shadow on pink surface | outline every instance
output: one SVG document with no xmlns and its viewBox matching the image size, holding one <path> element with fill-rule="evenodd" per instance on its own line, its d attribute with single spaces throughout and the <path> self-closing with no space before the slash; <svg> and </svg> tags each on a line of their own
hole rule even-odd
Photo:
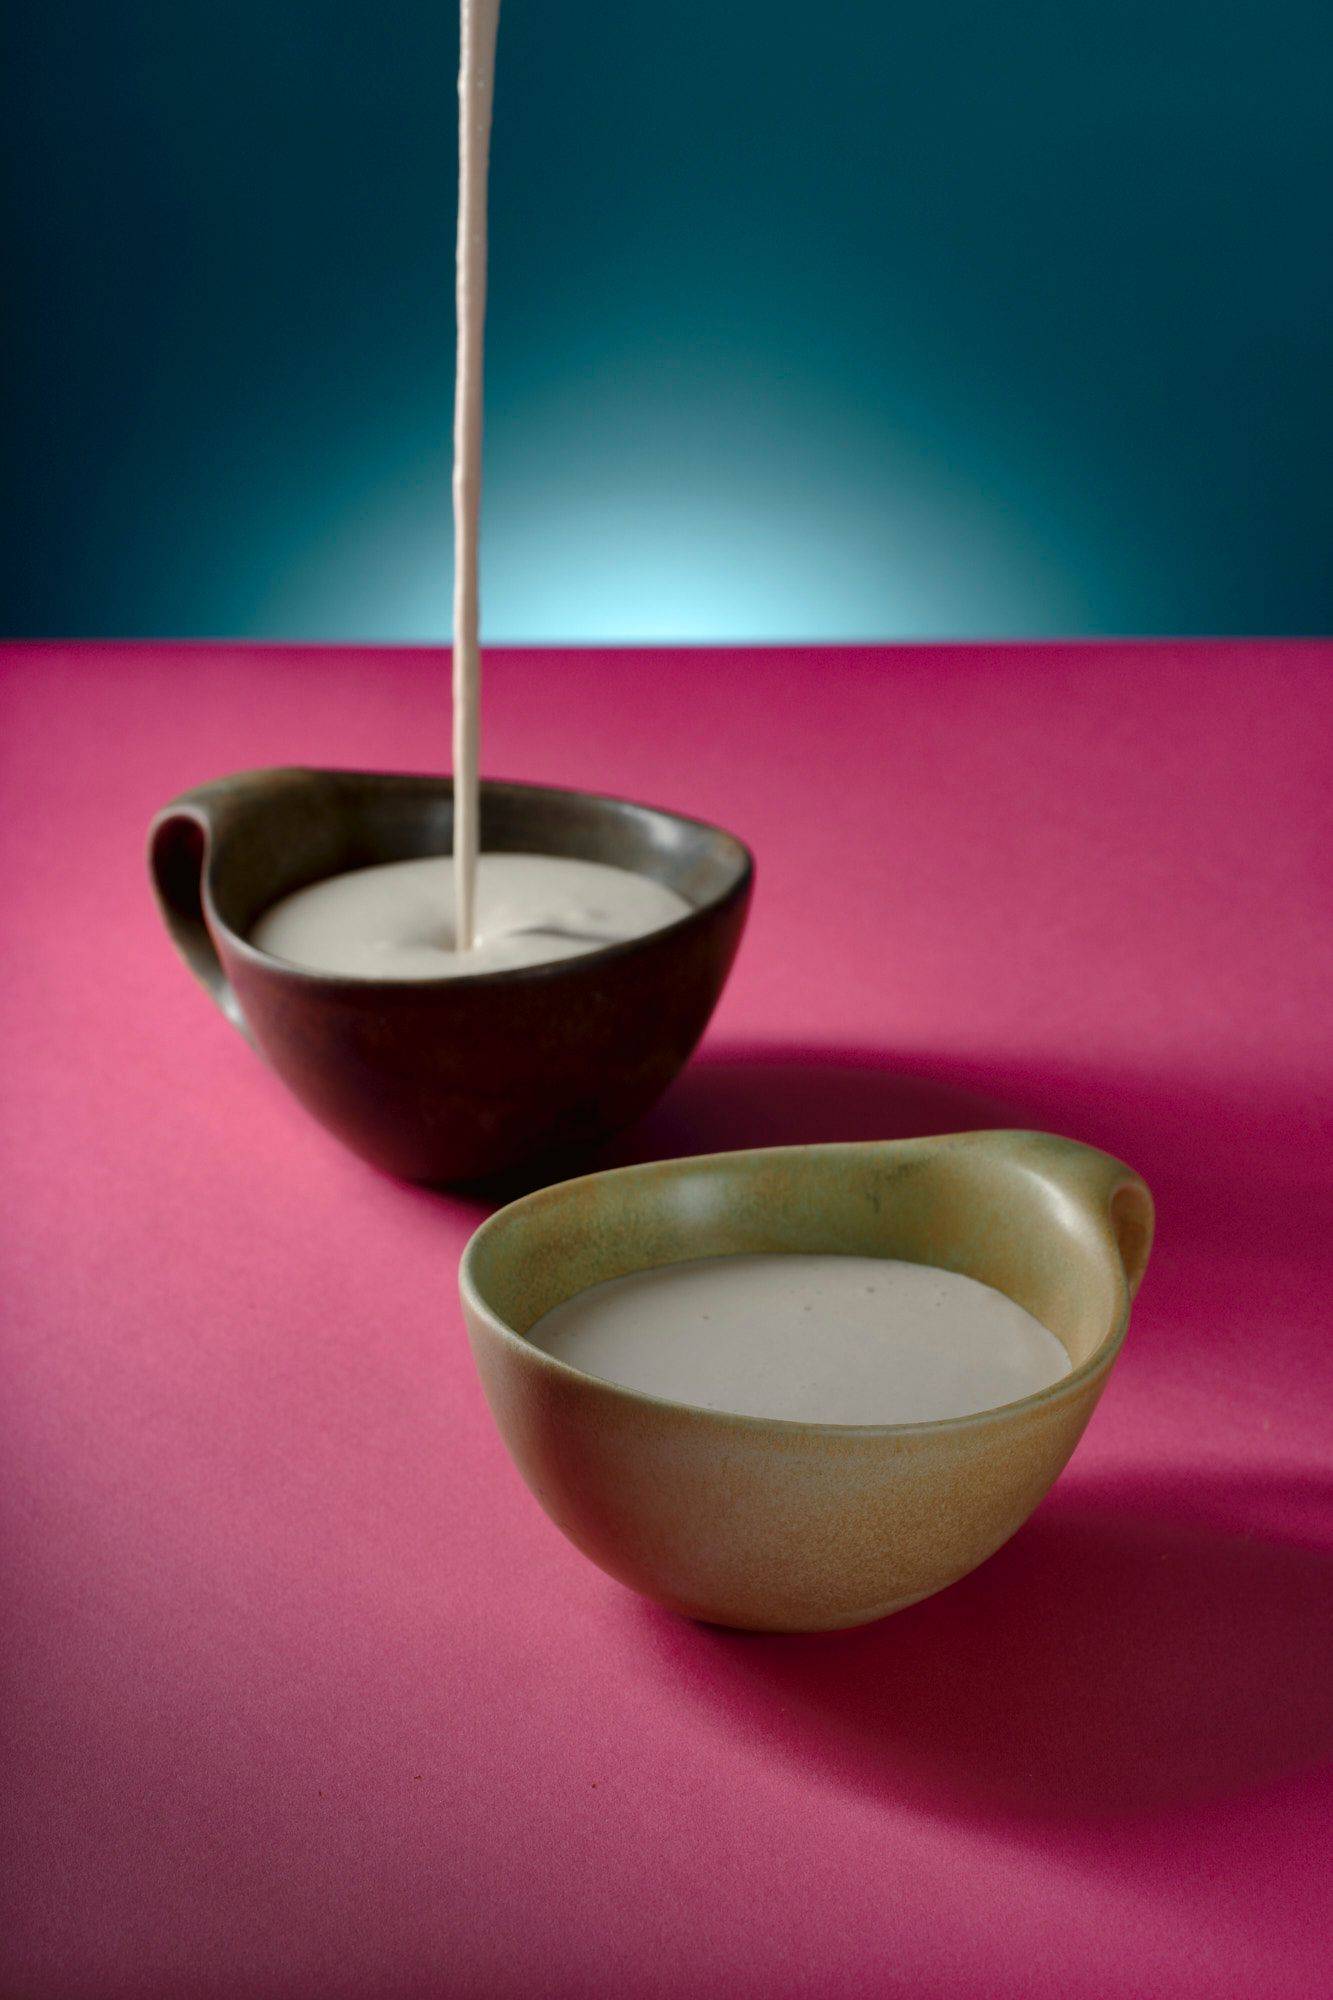
<svg viewBox="0 0 1333 2000">
<path fill-rule="evenodd" d="M 739 1733 L 761 1732 L 786 1753 L 855 1791 L 940 1812 L 1063 1822 L 1104 1820 L 1230 1797 L 1311 1768 L 1333 1753 L 1333 1557 L 1280 1531 L 1293 1516 L 1328 1527 L 1333 1488 L 1315 1479 L 1262 1483 L 1197 1477 L 1063 1485 L 1007 1548 L 951 1590 L 879 1624 L 846 1634 L 775 1638 L 699 1628 L 626 1595 L 625 1622 L 637 1628 L 645 1661 Z"/>
<path fill-rule="evenodd" d="M 1225 1088 L 1203 1071 L 1194 1077 L 1006 1054 L 958 1056 L 783 1045 L 727 1048 L 710 1047 L 687 1068 L 658 1106 L 610 1148 L 601 1165 L 725 1148 L 898 1137 L 981 1127 L 1031 1124 L 1121 1153 L 1146 1177 L 1152 1165 L 1198 1187 L 1237 1179 L 1251 1199 L 1303 1191 L 1317 1197 L 1324 1181 L 1316 1094 L 1282 1097 L 1267 1078 L 1247 1088 L 1230 1078 Z"/>
<path fill-rule="evenodd" d="M 1158 1204 L 1158 1239 L 1147 1283 L 1152 1297 L 1166 1268 L 1190 1261 L 1191 1307 L 1236 1318 L 1236 1266 L 1263 1263 L 1333 1272 L 1325 1219 L 1327 1138 L 1321 1130 L 1318 1089 L 1278 1091 L 1271 1082 L 1189 1076 L 1006 1055 L 953 1057 L 868 1050 L 775 1046 L 709 1050 L 691 1064 L 657 1107 L 601 1156 L 569 1171 L 733 1148 L 913 1136 L 987 1127 L 1029 1127 L 1061 1133 L 1121 1156 L 1148 1181 Z"/>
<path fill-rule="evenodd" d="M 1215 1221 L 1234 1244 L 1272 1228 L 1285 1249 L 1326 1257 L 1326 1232 L 1308 1227 L 1324 1198 L 1324 1153 L 1314 1088 L 1308 1096 L 1276 1094 L 1269 1081 L 1223 1087 L 1203 1073 L 1194 1078 L 1009 1055 L 955 1057 L 865 1049 L 784 1045 L 727 1047 L 706 1047 L 643 1120 L 597 1153 L 581 1152 L 479 1186 L 442 1191 L 482 1212 L 553 1180 L 606 1167 L 726 1149 L 912 1136 L 986 1127 L 1033 1127 L 1062 1133 L 1119 1154 L 1146 1177 L 1158 1195 L 1180 1200 L 1177 1222 L 1191 1229 Z"/>
</svg>

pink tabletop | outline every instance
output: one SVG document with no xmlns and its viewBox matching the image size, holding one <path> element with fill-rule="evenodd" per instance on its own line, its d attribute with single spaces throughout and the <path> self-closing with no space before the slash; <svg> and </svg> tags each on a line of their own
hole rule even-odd
<svg viewBox="0 0 1333 2000">
<path fill-rule="evenodd" d="M 769 652 L 499 653 L 489 662 L 484 767 L 491 773 L 622 792 L 724 822 L 758 852 L 758 898 L 736 973 L 697 1061 L 615 1157 L 1006 1123 L 1056 1128 L 1124 1155 L 1157 1190 L 1161 1235 L 1127 1348 L 1074 1464 L 1028 1527 L 983 1569 L 935 1600 L 851 1635 L 767 1640 L 693 1627 L 632 1597 L 569 1548 L 519 1485 L 479 1395 L 455 1297 L 455 1263 L 482 1206 L 382 1179 L 310 1123 L 186 975 L 159 929 L 141 862 L 145 821 L 174 792 L 237 767 L 302 762 L 423 769 L 448 758 L 448 677 L 438 656 L 415 652 L 63 646 L 4 656 L 4 1329 L 5 1835 L 0 1991 L 13 1996 L 833 1996 L 1315 1996 L 1327 1978 L 1328 1754 L 1333 1737 L 1330 1257 L 1322 1110 L 1330 1095 L 1327 787 L 1333 647 L 1250 643 Z"/>
</svg>

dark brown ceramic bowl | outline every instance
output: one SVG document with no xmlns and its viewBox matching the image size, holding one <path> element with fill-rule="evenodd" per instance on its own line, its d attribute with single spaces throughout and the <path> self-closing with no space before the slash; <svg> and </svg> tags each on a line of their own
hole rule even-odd
<svg viewBox="0 0 1333 2000">
<path fill-rule="evenodd" d="M 156 816 L 149 833 L 149 863 L 164 921 L 188 967 L 311 1113 L 375 1166 L 412 1180 L 444 1182 L 481 1178 L 595 1143 L 642 1115 L 684 1065 L 708 1023 L 741 941 L 754 867 L 743 843 L 714 826 L 626 801 L 531 785 L 490 782 L 481 787 L 481 842 L 485 850 L 541 853 L 610 863 L 661 881 L 692 905 L 688 916 L 647 935 L 543 966 L 428 981 L 390 981 L 312 973 L 257 949 L 247 939 L 258 918 L 280 897 L 327 875 L 398 859 L 449 853 L 452 843 L 452 787 L 447 778 L 285 768 L 237 774 L 184 794 Z"/>
</svg>

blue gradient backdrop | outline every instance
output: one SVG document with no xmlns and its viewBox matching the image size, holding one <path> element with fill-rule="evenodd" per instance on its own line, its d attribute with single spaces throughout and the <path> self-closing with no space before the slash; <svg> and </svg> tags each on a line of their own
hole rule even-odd
<svg viewBox="0 0 1333 2000">
<path fill-rule="evenodd" d="M 1294 0 L 932 0 L 814 0 L 819 39 L 791 0 L 505 1 L 494 157 L 484 621 L 492 639 L 768 639 L 1327 630 L 1333 429 L 1329 195 L 1333 179 L 1333 47 L 1326 5 Z M 388 7 L 343 0 L 21 0 L 11 18 L 5 126 L 12 225 L 5 335 L 15 500 L 4 543 L 1 622 L 14 633 L 435 639 L 448 634 L 455 10 L 448 0 Z"/>
</svg>

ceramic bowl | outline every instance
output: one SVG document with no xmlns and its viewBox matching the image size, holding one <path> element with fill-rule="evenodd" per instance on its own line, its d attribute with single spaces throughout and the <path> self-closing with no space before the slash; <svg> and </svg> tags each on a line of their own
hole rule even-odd
<svg viewBox="0 0 1333 2000">
<path fill-rule="evenodd" d="M 686 1062 L 711 1016 L 739 945 L 751 893 L 752 859 L 741 842 L 717 827 L 627 801 L 532 785 L 483 782 L 479 826 L 483 849 L 583 858 L 640 872 L 676 890 L 691 907 L 686 917 L 649 934 L 550 964 L 439 980 L 376 980 L 311 972 L 268 954 L 247 941 L 255 922 L 276 899 L 323 877 L 371 864 L 452 851 L 452 787 L 447 778 L 292 768 L 238 774 L 182 795 L 155 817 L 149 835 L 150 872 L 164 921 L 188 967 L 309 1111 L 355 1151 L 379 1167 L 414 1181 L 474 1180 L 592 1145 L 645 1112 Z"/>
<path fill-rule="evenodd" d="M 982 1132 L 957 1136 L 760 1150 L 625 1167 L 550 1187 L 501 1209 L 474 1234 L 461 1263 L 461 1299 L 485 1395 L 517 1469 L 557 1528 L 610 1575 L 659 1603 L 697 1619 L 752 1630 L 807 1631 L 860 1625 L 905 1607 L 955 1582 L 1002 1546 L 1043 1498 L 1075 1449 L 1120 1350 L 1153 1235 L 1153 1206 L 1146 1185 L 1124 1164 L 1081 1144 L 1033 1132 Z M 542 1314 L 583 1288 L 642 1269 L 715 1254 L 800 1252 L 881 1255 L 956 1271 L 996 1287 L 1035 1315 L 1066 1347 L 1072 1371 L 1053 1385 L 1010 1405 L 957 1419 L 909 1424 L 846 1426 L 738 1416 L 653 1398 L 587 1375 L 539 1350 L 523 1336 Z"/>
</svg>

